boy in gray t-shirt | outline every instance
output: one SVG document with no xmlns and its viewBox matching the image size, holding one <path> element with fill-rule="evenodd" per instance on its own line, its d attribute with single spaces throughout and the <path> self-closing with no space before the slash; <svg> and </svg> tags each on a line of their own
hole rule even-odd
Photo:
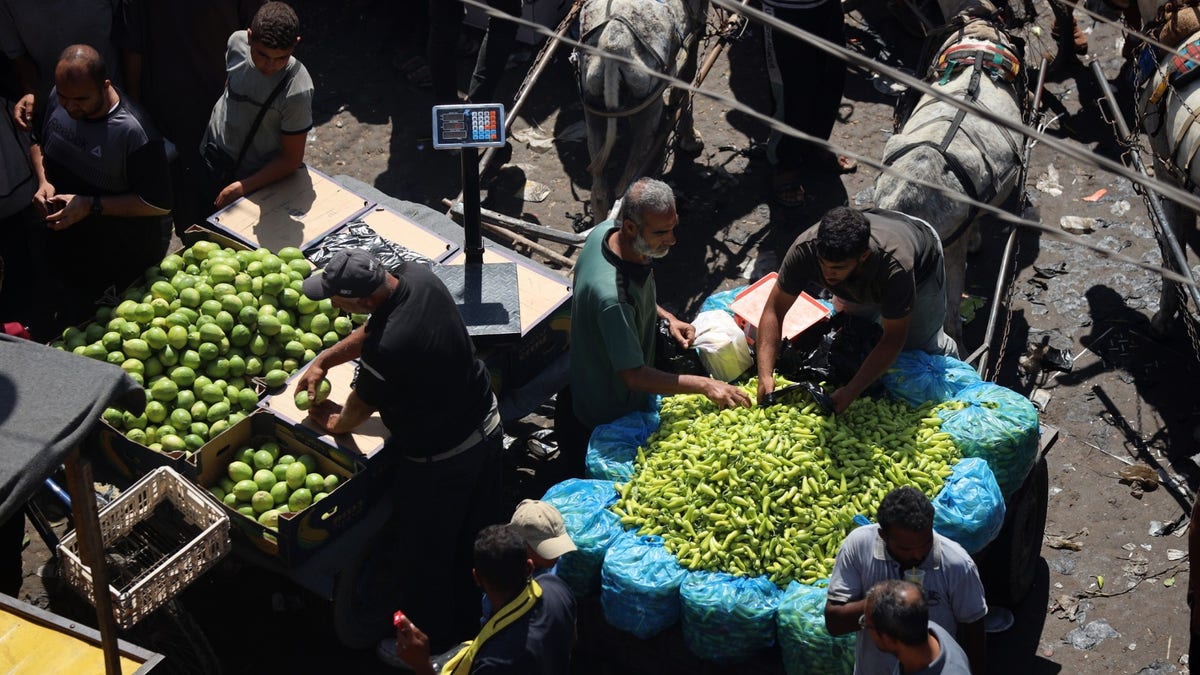
<svg viewBox="0 0 1200 675">
<path fill-rule="evenodd" d="M 233 33 L 228 40 L 226 56 L 227 84 L 224 92 L 213 108 L 201 146 L 201 183 L 198 187 L 198 207 L 206 212 L 225 207 L 240 197 L 285 178 L 302 165 L 306 136 L 313 123 L 311 109 L 314 87 L 307 70 L 292 54 L 300 39 L 298 18 L 292 8 L 281 2 L 267 2 L 256 13 L 248 30 Z M 265 104 L 267 109 L 258 128 L 250 136 L 255 120 Z"/>
</svg>

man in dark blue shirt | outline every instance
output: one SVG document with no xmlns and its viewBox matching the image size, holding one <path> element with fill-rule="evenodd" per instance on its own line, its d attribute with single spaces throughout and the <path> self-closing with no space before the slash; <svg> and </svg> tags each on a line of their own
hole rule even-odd
<svg viewBox="0 0 1200 675">
<path fill-rule="evenodd" d="M 441 673 L 452 675 L 559 675 L 570 672 L 570 658 L 576 637 L 575 625 L 576 611 L 575 600 L 566 584 L 553 575 L 543 575 L 532 579 L 533 562 L 528 556 L 525 543 L 509 525 L 492 525 L 480 532 L 474 546 L 475 578 L 497 610 L 472 641 L 467 643 L 441 666 Z M 431 661 L 428 639 L 420 629 L 402 615 L 397 622 L 396 657 L 419 675 L 434 675 L 438 672 Z"/>
</svg>

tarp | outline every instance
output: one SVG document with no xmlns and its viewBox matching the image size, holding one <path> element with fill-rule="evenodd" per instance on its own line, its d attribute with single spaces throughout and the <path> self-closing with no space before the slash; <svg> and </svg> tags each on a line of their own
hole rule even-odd
<svg viewBox="0 0 1200 675">
<path fill-rule="evenodd" d="M 4 522 L 18 512 L 39 487 L 63 462 L 69 453 L 97 425 L 102 410 L 119 400 L 132 409 L 145 404 L 144 390 L 117 366 L 0 334 L 0 522 Z"/>
</svg>

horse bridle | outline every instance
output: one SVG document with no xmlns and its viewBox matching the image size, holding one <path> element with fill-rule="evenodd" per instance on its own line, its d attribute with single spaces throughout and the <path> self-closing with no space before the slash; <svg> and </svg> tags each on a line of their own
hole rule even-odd
<svg viewBox="0 0 1200 675">
<path fill-rule="evenodd" d="M 592 47 L 596 46 L 592 41 L 610 22 L 615 21 L 626 26 L 643 51 L 647 52 L 653 57 L 656 64 L 655 72 L 665 76 L 659 79 L 659 83 L 647 98 L 634 106 L 613 111 L 594 108 L 588 105 L 585 98 L 582 103 L 586 112 L 601 117 L 628 117 L 643 111 L 660 97 L 669 85 L 668 78 L 673 76 L 670 66 L 661 55 L 659 55 L 626 17 L 618 15 L 609 17 L 589 30 L 580 38 L 580 42 Z M 582 70 L 576 63 L 577 85 L 583 90 Z M 686 45 L 686 38 L 680 43 Z M 675 39 L 680 40 L 678 34 Z"/>
</svg>

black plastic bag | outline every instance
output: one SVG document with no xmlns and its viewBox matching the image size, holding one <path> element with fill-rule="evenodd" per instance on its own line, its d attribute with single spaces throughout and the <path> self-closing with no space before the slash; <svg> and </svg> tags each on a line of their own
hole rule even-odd
<svg viewBox="0 0 1200 675">
<path fill-rule="evenodd" d="M 696 375 L 707 376 L 707 372 L 695 349 L 681 347 L 677 341 L 671 336 L 668 322 L 664 319 L 659 319 L 657 325 L 654 367 L 663 371 L 678 374 Z"/>
<path fill-rule="evenodd" d="M 305 251 L 305 256 L 319 268 L 323 268 L 337 251 L 349 248 L 362 248 L 379 258 L 389 272 L 396 274 L 399 268 L 406 262 L 419 263 L 430 267 L 434 264 L 432 260 L 405 247 L 385 239 L 364 222 L 359 219 L 350 222 L 343 228 L 323 238 L 315 245 Z"/>
<path fill-rule="evenodd" d="M 817 324 L 781 347 L 777 357 L 777 372 L 784 377 L 794 381 L 822 381 L 832 388 L 837 388 L 850 380 L 882 336 L 882 328 L 873 321 L 845 313 L 837 313 L 828 321 Z"/>
</svg>

